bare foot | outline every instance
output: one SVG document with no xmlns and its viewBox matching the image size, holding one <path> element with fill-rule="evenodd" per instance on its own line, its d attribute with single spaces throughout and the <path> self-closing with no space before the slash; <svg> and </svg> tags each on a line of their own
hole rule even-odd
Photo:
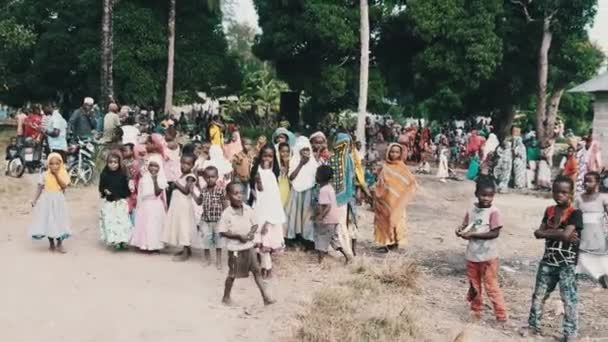
<svg viewBox="0 0 608 342">
<path fill-rule="evenodd" d="M 264 305 L 266 306 L 271 305 L 276 303 L 276 300 L 272 299 L 265 299 L 264 301 Z"/>
<path fill-rule="evenodd" d="M 56 249 L 55 245 L 51 245 L 50 247 L 49 245 L 49 251 L 51 252 L 55 252 L 56 250 Z"/>
<path fill-rule="evenodd" d="M 349 256 L 345 256 L 345 263 L 343 264 L 347 265 L 351 263 L 353 259 L 353 257 Z"/>
<path fill-rule="evenodd" d="M 217 262 L 216 265 L 216 269 L 221 271 L 222 269 L 222 264 L 219 262 Z M 211 264 L 210 260 L 209 262 L 209 266 Z"/>
<path fill-rule="evenodd" d="M 62 254 L 66 254 L 67 252 L 62 245 L 58 245 L 55 250 L 59 253 Z"/>
<path fill-rule="evenodd" d="M 225 296 L 222 300 L 222 303 L 227 306 L 232 306 L 233 304 L 232 300 L 230 299 L 232 298 L 225 298 Z"/>
</svg>

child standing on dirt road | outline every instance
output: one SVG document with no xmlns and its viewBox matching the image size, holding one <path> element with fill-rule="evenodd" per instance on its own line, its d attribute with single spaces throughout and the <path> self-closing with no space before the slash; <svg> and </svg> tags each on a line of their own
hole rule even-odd
<svg viewBox="0 0 608 342">
<path fill-rule="evenodd" d="M 197 205 L 202 205 L 202 211 L 201 220 L 199 224 L 199 228 L 202 242 L 203 254 L 203 260 L 209 266 L 211 262 L 211 250 L 216 249 L 216 268 L 221 270 L 222 264 L 221 258 L 223 245 L 223 239 L 220 238 L 218 230 L 218 223 L 222 214 L 226 207 L 226 193 L 224 188 L 218 184 L 218 169 L 214 166 L 208 166 L 204 171 L 204 178 L 206 186 L 199 190 L 200 194 L 195 200 Z"/>
<path fill-rule="evenodd" d="M 523 328 L 520 332 L 523 336 L 540 333 L 540 326 L 544 304 L 559 283 L 561 299 L 564 305 L 564 316 L 563 327 L 564 341 L 574 341 L 577 335 L 578 319 L 578 313 L 577 309 L 578 299 L 575 271 L 579 253 L 579 237 L 583 229 L 583 220 L 581 211 L 576 209 L 572 204 L 572 198 L 574 190 L 574 183 L 572 179 L 564 176 L 558 176 L 553 183 L 553 199 L 557 204 L 546 209 L 540 228 L 533 233 L 537 239 L 545 239 L 545 252 L 537 270 L 536 280 L 527 327 Z"/>
<path fill-rule="evenodd" d="M 174 257 L 174 261 L 186 261 L 191 257 L 192 253 L 191 247 L 193 238 L 196 233 L 196 226 L 194 210 L 194 204 L 190 196 L 193 188 L 196 182 L 196 178 L 192 171 L 196 157 L 192 154 L 184 154 L 180 160 L 180 170 L 181 174 L 174 180 L 173 186 L 174 188 L 171 202 L 168 209 L 161 240 L 166 244 L 172 246 L 178 246 L 183 248 Z"/>
<path fill-rule="evenodd" d="M 129 215 L 129 208 L 127 200 L 130 194 L 128 183 L 128 177 L 122 164 L 121 155 L 116 152 L 112 152 L 108 155 L 106 166 L 101 173 L 98 188 L 102 201 L 100 209 L 99 223 L 99 227 L 101 239 L 106 245 L 111 246 L 117 250 L 125 250 L 130 239 L 133 225 Z"/>
<path fill-rule="evenodd" d="M 221 236 L 226 239 L 225 244 L 228 254 L 228 259 L 229 271 L 225 283 L 224 295 L 222 301 L 224 304 L 231 305 L 231 291 L 236 278 L 248 278 L 251 272 L 261 293 L 265 306 L 276 302 L 269 297 L 261 276 L 261 271 L 254 246 L 254 239 L 258 229 L 257 221 L 253 209 L 243 204 L 243 197 L 241 186 L 236 183 L 230 183 L 226 188 L 227 194 L 231 205 L 225 209 L 218 224 L 218 231 Z"/>
<path fill-rule="evenodd" d="M 316 181 L 320 188 L 317 207 L 314 214 L 313 219 L 315 223 L 314 230 L 314 236 L 315 248 L 318 252 L 318 260 L 320 264 L 328 253 L 329 246 L 343 254 L 346 263 L 350 262 L 351 258 L 343 249 L 341 246 L 338 234 L 338 225 L 340 221 L 339 211 L 337 209 L 337 204 L 335 191 L 330 183 L 332 176 L 332 170 L 329 166 L 323 165 L 316 170 Z"/>
<path fill-rule="evenodd" d="M 61 155 L 57 153 L 50 153 L 47 159 L 47 164 L 48 170 L 42 174 L 35 198 L 32 202 L 33 212 L 33 221 L 29 228 L 30 236 L 34 239 L 41 239 L 48 238 L 49 244 L 49 248 L 52 252 L 56 251 L 64 254 L 63 242 L 70 234 L 70 225 L 64 192 L 70 183 L 70 178 L 64 166 Z"/>
<path fill-rule="evenodd" d="M 457 236 L 469 241 L 465 254 L 467 274 L 470 285 L 467 298 L 470 303 L 473 319 L 480 319 L 483 305 L 482 287 L 486 291 L 492 303 L 497 321 L 502 322 L 507 322 L 507 312 L 503 295 L 498 282 L 498 256 L 497 241 L 502 225 L 500 211 L 492 205 L 496 189 L 494 182 L 487 178 L 481 178 L 476 185 L 475 195 L 478 201 L 467 213 L 462 224 L 456 231 Z"/>
</svg>

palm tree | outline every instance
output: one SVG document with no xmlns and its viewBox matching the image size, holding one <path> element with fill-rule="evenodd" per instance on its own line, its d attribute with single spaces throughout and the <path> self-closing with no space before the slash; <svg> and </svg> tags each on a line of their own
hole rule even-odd
<svg viewBox="0 0 608 342">
<path fill-rule="evenodd" d="M 101 97 L 100 101 L 103 107 L 107 103 L 108 99 L 113 96 L 113 15 L 113 0 L 102 0 L 102 8 L 101 43 Z"/>
<path fill-rule="evenodd" d="M 166 115 L 171 114 L 173 105 L 174 79 L 175 49 L 175 39 L 176 17 L 176 0 L 169 0 L 169 5 L 168 28 L 167 32 L 168 50 L 167 71 L 167 75 L 165 87 L 165 92 L 164 111 Z M 206 7 L 210 11 L 216 11 L 220 9 L 221 4 L 221 0 L 205 0 Z"/>
<path fill-rule="evenodd" d="M 165 92 L 164 113 L 167 115 L 171 114 L 173 103 L 174 79 L 175 35 L 176 7 L 176 0 L 169 0 L 169 5 L 168 28 L 167 32 L 168 48 L 167 73 L 165 88 Z"/>
<path fill-rule="evenodd" d="M 362 149 L 361 153 L 365 154 L 365 123 L 367 111 L 368 84 L 369 72 L 369 41 L 370 37 L 369 16 L 369 11 L 368 0 L 360 0 L 360 30 L 361 48 L 360 69 L 359 90 L 357 128 L 356 134 L 357 136 L 357 140 L 361 142 Z"/>
</svg>

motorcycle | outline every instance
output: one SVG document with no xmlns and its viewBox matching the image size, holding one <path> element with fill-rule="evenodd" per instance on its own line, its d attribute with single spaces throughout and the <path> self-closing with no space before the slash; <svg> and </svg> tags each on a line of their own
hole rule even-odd
<svg viewBox="0 0 608 342">
<path fill-rule="evenodd" d="M 95 147 L 92 142 L 79 139 L 74 143 L 70 144 L 68 147 L 68 154 L 67 158 L 68 171 L 72 184 L 76 185 L 80 184 L 87 185 L 91 183 L 93 179 L 95 167 L 94 158 Z"/>
<path fill-rule="evenodd" d="M 23 174 L 25 170 L 25 165 L 24 161 L 21 156 L 20 151 L 20 147 L 18 144 L 14 144 L 7 147 L 7 153 L 6 157 L 7 163 L 5 174 L 8 176 L 16 178 L 20 178 Z"/>
<path fill-rule="evenodd" d="M 44 169 L 46 158 L 46 146 L 34 139 L 28 138 L 23 143 L 15 145 L 9 148 L 9 155 L 10 157 L 7 166 L 6 174 L 12 177 L 20 178 L 26 170 L 30 173 L 35 173 Z"/>
</svg>

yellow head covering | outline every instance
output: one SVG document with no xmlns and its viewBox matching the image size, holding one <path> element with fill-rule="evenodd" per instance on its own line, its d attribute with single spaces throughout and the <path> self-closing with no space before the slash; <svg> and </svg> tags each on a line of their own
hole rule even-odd
<svg viewBox="0 0 608 342">
<path fill-rule="evenodd" d="M 50 153 L 47 159 L 47 170 L 44 174 L 44 187 L 45 191 L 58 192 L 63 190 L 59 184 L 57 178 L 61 179 L 63 183 L 68 184 L 70 183 L 70 178 L 64 165 L 61 155 L 57 153 Z M 56 175 L 53 174 L 50 169 L 50 162 L 54 159 L 58 159 L 60 162 L 60 167 Z"/>
</svg>

